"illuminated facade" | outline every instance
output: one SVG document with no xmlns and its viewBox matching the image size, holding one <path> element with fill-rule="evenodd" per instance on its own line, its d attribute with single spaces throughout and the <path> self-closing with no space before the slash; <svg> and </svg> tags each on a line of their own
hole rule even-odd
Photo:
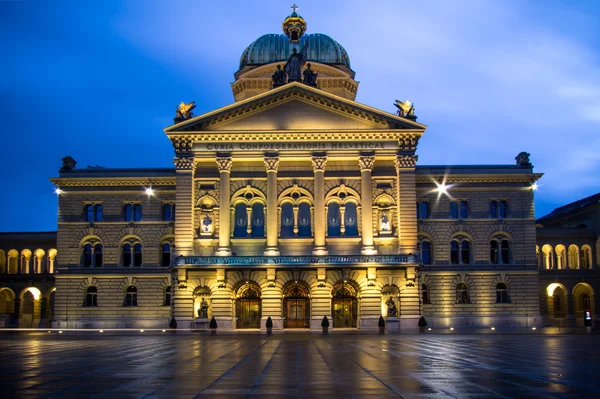
<svg viewBox="0 0 600 399">
<path fill-rule="evenodd" d="M 56 296 L 53 326 L 91 328 L 166 327 L 174 317 L 179 328 L 206 328 L 207 320 L 215 316 L 220 329 L 265 328 L 266 318 L 271 317 L 275 329 L 297 328 L 318 329 L 325 315 L 335 328 L 375 329 L 380 316 L 386 317 L 388 330 L 412 330 L 422 315 L 432 327 L 542 326 L 535 247 L 536 233 L 532 184 L 542 175 L 534 173 L 526 153 L 519 154 L 516 165 L 478 166 L 418 166 L 416 148 L 427 127 L 418 122 L 413 109 L 396 115 L 354 102 L 358 86 L 345 48 L 326 35 L 306 33 L 306 22 L 295 12 L 284 21 L 284 35 L 263 35 L 244 51 L 232 87 L 235 103 L 193 118 L 191 105 L 181 105 L 174 124 L 164 129 L 175 149 L 174 169 L 76 169 L 74 159 L 65 157 L 59 177 L 51 179 L 60 190 L 56 267 Z M 301 58 L 301 75 L 293 67 L 294 47 Z"/>
</svg>

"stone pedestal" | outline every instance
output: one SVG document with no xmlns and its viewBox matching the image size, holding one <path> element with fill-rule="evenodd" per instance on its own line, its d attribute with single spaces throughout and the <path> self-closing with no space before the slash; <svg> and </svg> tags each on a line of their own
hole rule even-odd
<svg viewBox="0 0 600 399">
<path fill-rule="evenodd" d="M 194 330 L 208 330 L 209 328 L 210 320 L 207 318 L 196 318 L 191 324 L 191 329 Z"/>
<path fill-rule="evenodd" d="M 390 332 L 393 331 L 399 331 L 400 327 L 400 325 L 399 320 L 397 316 L 386 316 L 388 317 L 384 317 L 384 319 L 386 323 L 386 330 Z"/>
</svg>

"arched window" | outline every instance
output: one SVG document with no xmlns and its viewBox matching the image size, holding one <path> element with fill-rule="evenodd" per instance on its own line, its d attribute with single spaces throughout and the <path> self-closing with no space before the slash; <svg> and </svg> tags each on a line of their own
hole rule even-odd
<svg viewBox="0 0 600 399">
<path fill-rule="evenodd" d="M 565 269 L 567 266 L 567 258 L 566 254 L 567 252 L 565 246 L 561 244 L 560 244 L 555 247 L 556 261 L 557 270 L 558 269 Z"/>
<path fill-rule="evenodd" d="M 509 298 L 508 294 L 507 285 L 504 283 L 498 283 L 496 286 L 496 303 L 509 303 Z"/>
<path fill-rule="evenodd" d="M 344 219 L 344 223 L 345 231 L 344 235 L 350 237 L 354 237 L 358 236 L 358 227 L 357 208 L 356 204 L 352 202 L 347 202 L 345 205 Z"/>
<path fill-rule="evenodd" d="M 169 243 L 165 243 L 162 245 L 161 260 L 161 266 L 170 266 L 171 260 L 171 244 Z"/>
<path fill-rule="evenodd" d="M 265 224 L 264 205 L 261 203 L 256 203 L 252 205 L 252 237 L 264 237 L 265 233 Z"/>
<path fill-rule="evenodd" d="M 167 286 L 165 289 L 164 293 L 164 297 L 163 306 L 170 306 L 171 304 L 171 286 Z"/>
<path fill-rule="evenodd" d="M 503 200 L 502 200 L 498 202 L 498 218 L 507 218 L 508 216 L 508 205 L 507 201 Z"/>
<path fill-rule="evenodd" d="M 430 265 L 431 263 L 431 243 L 428 241 L 422 241 L 421 244 L 421 260 L 424 265 Z"/>
<path fill-rule="evenodd" d="M 298 235 L 302 237 L 312 237 L 311 228 L 311 218 L 310 205 L 305 202 L 299 204 L 298 219 Z"/>
<path fill-rule="evenodd" d="M 173 221 L 174 219 L 174 209 L 175 205 L 169 203 L 165 203 L 162 207 L 162 220 L 165 221 Z"/>
<path fill-rule="evenodd" d="M 450 258 L 451 264 L 471 264 L 471 247 L 469 239 L 459 237 L 451 241 L 450 246 Z"/>
<path fill-rule="evenodd" d="M 131 266 L 132 262 L 132 247 L 131 245 L 127 243 L 122 246 L 122 266 L 127 267 Z"/>
<path fill-rule="evenodd" d="M 426 284 L 422 284 L 422 300 L 423 304 L 430 304 L 430 299 L 428 287 Z"/>
<path fill-rule="evenodd" d="M 92 245 L 90 244 L 85 244 L 83 247 L 82 259 L 82 263 L 84 267 L 90 267 L 92 264 Z"/>
<path fill-rule="evenodd" d="M 458 283 L 456 287 L 456 303 L 459 304 L 466 304 L 470 303 L 469 299 L 468 290 L 468 286 L 464 283 Z"/>
<path fill-rule="evenodd" d="M 497 201 L 490 201 L 489 204 L 489 208 L 490 218 L 498 218 L 498 205 Z"/>
<path fill-rule="evenodd" d="M 461 243 L 461 256 L 462 264 L 470 264 L 471 262 L 471 255 L 470 242 L 464 239 Z"/>
<path fill-rule="evenodd" d="M 493 264 L 507 264 L 511 263 L 511 256 L 510 243 L 507 239 L 499 238 L 493 238 L 490 242 L 490 262 Z"/>
<path fill-rule="evenodd" d="M 141 221 L 142 219 L 142 205 L 140 204 L 135 204 L 133 207 L 133 220 L 136 221 Z"/>
<path fill-rule="evenodd" d="M 428 219 L 429 217 L 429 206 L 428 202 L 424 201 L 421 201 L 417 203 L 417 217 L 420 219 Z"/>
<path fill-rule="evenodd" d="M 123 207 L 123 220 L 126 221 L 132 221 L 133 219 L 133 205 L 131 204 L 125 204 Z"/>
<path fill-rule="evenodd" d="M 84 205 L 83 215 L 84 217 L 84 221 L 89 222 L 93 222 L 94 220 L 94 214 L 93 205 L 89 204 L 85 204 L 87 205 Z"/>
<path fill-rule="evenodd" d="M 97 288 L 94 286 L 89 286 L 86 290 L 85 301 L 84 306 L 87 307 L 94 307 L 98 306 L 97 303 Z"/>
<path fill-rule="evenodd" d="M 451 201 L 450 204 L 450 217 L 453 219 L 458 219 L 458 214 L 459 216 L 458 210 L 458 206 L 456 202 L 455 201 Z"/>
<path fill-rule="evenodd" d="M 140 243 L 136 243 L 134 246 L 133 262 L 133 266 L 136 267 L 140 267 L 142 264 L 142 246 Z"/>
<path fill-rule="evenodd" d="M 466 201 L 460 201 L 459 209 L 459 213 L 460 219 L 466 219 L 468 216 L 468 202 Z"/>
<path fill-rule="evenodd" d="M 568 264 L 569 268 L 574 269 L 578 269 L 580 268 L 579 259 L 579 248 L 575 245 L 570 245 L 568 248 Z"/>
<path fill-rule="evenodd" d="M 126 290 L 124 304 L 123 306 L 137 306 L 137 288 L 134 286 L 128 286 Z"/>
<path fill-rule="evenodd" d="M 457 241 L 451 241 L 451 249 L 450 247 L 451 255 L 450 253 L 451 264 L 459 264 L 460 255 L 460 251 L 459 244 Z"/>
<path fill-rule="evenodd" d="M 507 264 L 511 263 L 511 254 L 510 245 L 509 241 L 505 239 L 501 241 L 501 259 L 502 263 Z"/>
<path fill-rule="evenodd" d="M 500 264 L 499 247 L 498 241 L 494 240 L 493 239 L 490 243 L 490 262 L 493 264 Z"/>
<path fill-rule="evenodd" d="M 583 245 L 581 251 L 580 250 L 581 258 L 581 268 L 584 269 L 590 269 L 592 264 L 592 258 L 591 247 L 588 245 Z"/>
<path fill-rule="evenodd" d="M 96 244 L 94 247 L 93 266 L 95 267 L 99 267 L 103 265 L 103 248 L 102 244 Z"/>
<path fill-rule="evenodd" d="M 281 213 L 280 218 L 281 222 L 280 231 L 280 237 L 292 237 L 294 234 L 294 214 L 293 205 L 290 203 L 284 203 L 281 207 Z"/>
<path fill-rule="evenodd" d="M 341 234 L 341 227 L 340 208 L 339 204 L 335 202 L 331 202 L 328 206 L 327 219 L 327 225 L 328 227 L 327 232 L 328 236 L 333 237 L 339 237 Z"/>
<path fill-rule="evenodd" d="M 245 203 L 239 203 L 235 205 L 234 212 L 235 221 L 234 232 L 234 237 L 248 237 L 248 230 L 247 232 L 248 225 L 248 218 L 247 207 Z"/>
<path fill-rule="evenodd" d="M 545 244 L 542 248 L 543 258 L 543 264 L 545 269 L 553 269 L 554 267 L 554 263 L 553 248 L 549 244 Z"/>
<path fill-rule="evenodd" d="M 97 204 L 94 208 L 94 220 L 98 222 L 103 220 L 103 205 L 101 204 Z"/>
</svg>

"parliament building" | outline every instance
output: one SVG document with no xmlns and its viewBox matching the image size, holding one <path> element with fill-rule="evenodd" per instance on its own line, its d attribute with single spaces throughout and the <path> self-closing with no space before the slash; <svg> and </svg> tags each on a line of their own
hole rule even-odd
<svg viewBox="0 0 600 399">
<path fill-rule="evenodd" d="M 520 153 L 511 165 L 419 165 L 417 153 L 419 141 L 426 131 L 409 102 L 396 102 L 398 113 L 390 113 L 354 101 L 359 85 L 345 48 L 326 34 L 308 33 L 306 21 L 295 11 L 283 21 L 283 34 L 267 34 L 252 42 L 242 53 L 232 87 L 234 103 L 195 117 L 192 103 L 179 105 L 174 123 L 163 130 L 174 147 L 174 167 L 150 169 L 78 168 L 74 159 L 66 156 L 57 177 L 51 178 L 58 192 L 58 232 L 33 235 L 0 234 L 0 326 L 79 328 L 153 328 L 204 329 L 213 316 L 220 330 L 263 329 L 269 316 L 275 329 L 319 330 L 324 315 L 335 329 L 374 329 L 383 315 L 389 331 L 414 331 L 422 315 L 432 328 L 540 327 L 562 320 L 578 323 L 575 311 L 586 307 L 596 312 L 594 292 L 599 289 L 597 272 L 599 217 L 573 235 L 578 254 L 567 245 L 559 248 L 559 228 L 537 236 L 533 189 L 541 174 L 534 172 L 527 153 Z M 588 204 L 596 214 L 598 201 Z"/>
</svg>

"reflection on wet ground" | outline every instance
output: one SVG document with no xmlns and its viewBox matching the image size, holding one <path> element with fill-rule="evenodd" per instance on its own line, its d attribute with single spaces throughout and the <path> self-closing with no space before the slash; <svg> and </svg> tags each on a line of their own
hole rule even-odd
<svg viewBox="0 0 600 399">
<path fill-rule="evenodd" d="M 416 335 L 394 336 L 344 335 L 206 336 L 202 335 L 122 336 L 83 337 L 79 336 L 0 336 L 0 391 L 3 397 L 151 398 L 236 397 L 267 397 L 314 398 L 337 397 L 366 398 L 385 397 L 424 398 L 456 397 L 461 398 L 506 397 L 556 398 L 600 396 L 600 337 L 584 335 L 549 336 L 512 334 L 508 335 Z"/>
</svg>

